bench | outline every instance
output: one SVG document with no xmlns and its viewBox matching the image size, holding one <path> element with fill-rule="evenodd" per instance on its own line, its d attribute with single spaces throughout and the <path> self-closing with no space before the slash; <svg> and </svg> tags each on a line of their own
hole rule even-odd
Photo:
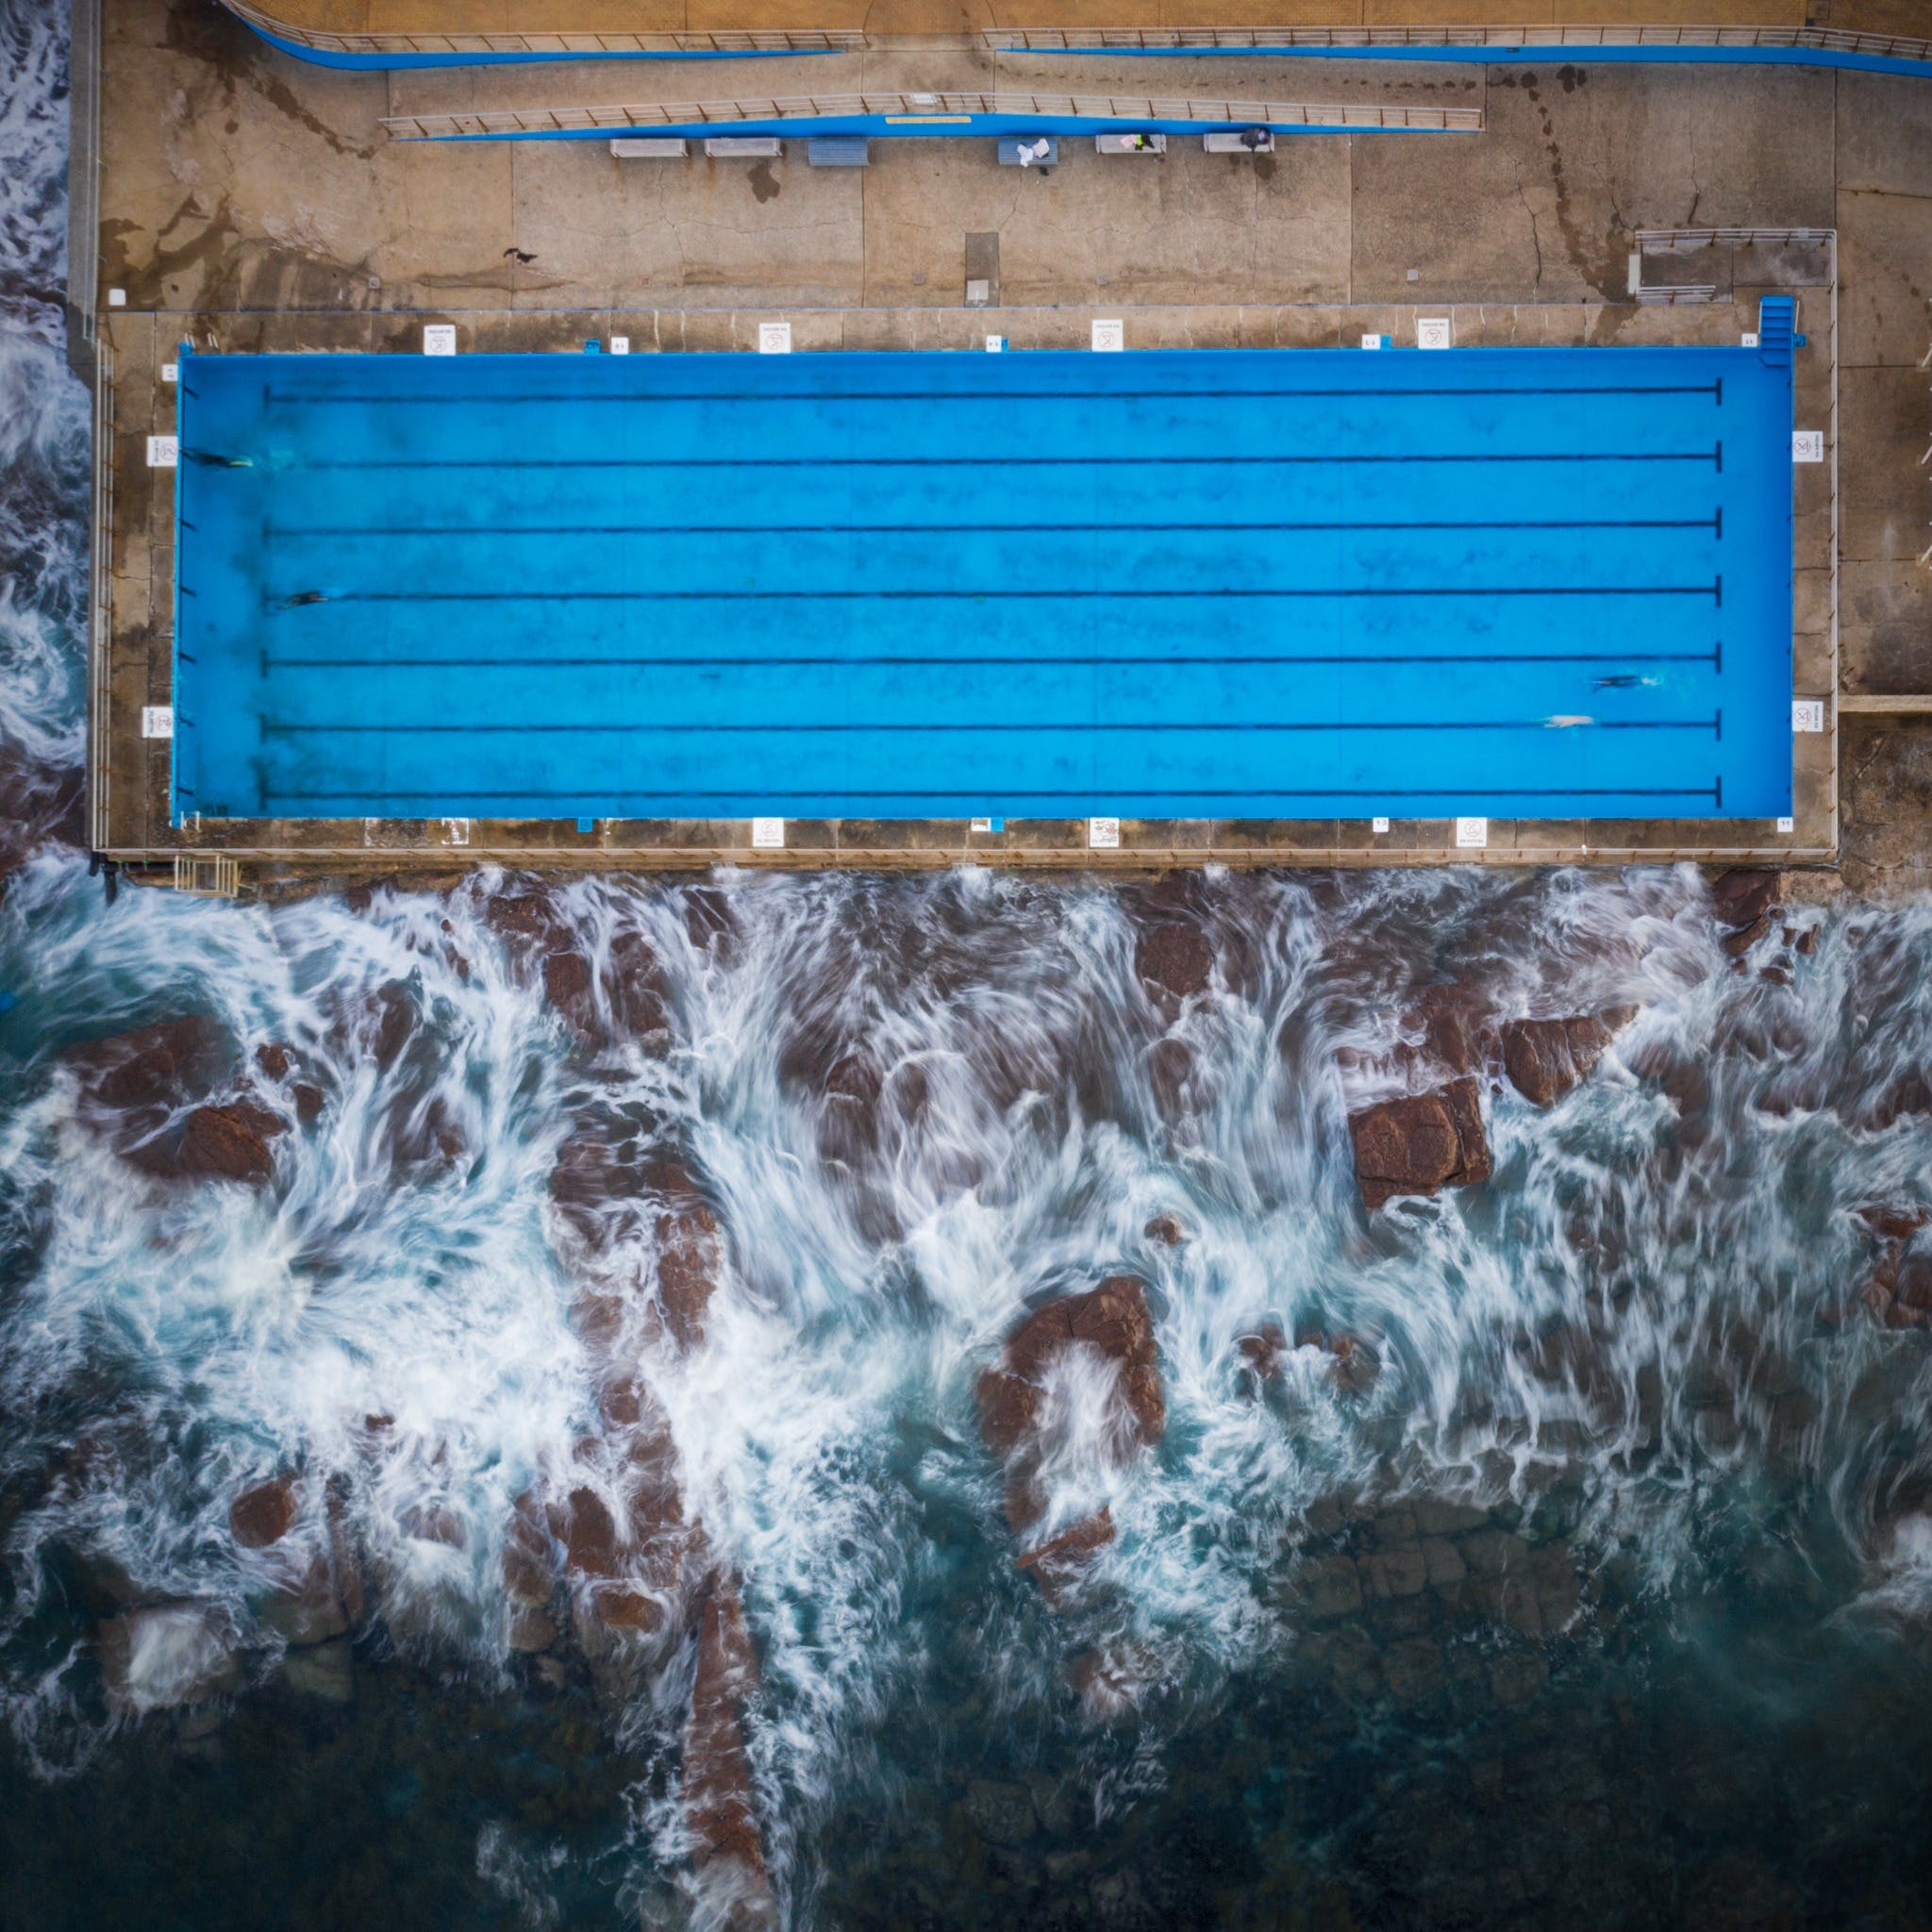
<svg viewBox="0 0 1932 1932">
<path fill-rule="evenodd" d="M 1272 129 L 1255 128 L 1239 132 L 1209 132 L 1203 136 L 1204 149 L 1209 153 L 1240 154 L 1243 153 L 1265 154 L 1274 152 L 1275 140 Z"/>
<path fill-rule="evenodd" d="M 868 141 L 862 135 L 809 137 L 807 143 L 808 165 L 815 167 L 865 167 L 869 165 Z"/>
<path fill-rule="evenodd" d="M 1095 152 L 1106 155 L 1151 154 L 1164 157 L 1168 138 L 1162 133 L 1125 132 L 1098 134 L 1094 137 Z"/>
<path fill-rule="evenodd" d="M 777 158 L 783 155 L 783 142 L 780 138 L 768 136 L 728 136 L 706 138 L 705 150 L 707 157 L 714 158 Z"/>
<path fill-rule="evenodd" d="M 611 139 L 609 145 L 612 156 L 619 158 L 684 159 L 689 154 L 689 141 L 680 137 L 624 137 Z"/>
</svg>

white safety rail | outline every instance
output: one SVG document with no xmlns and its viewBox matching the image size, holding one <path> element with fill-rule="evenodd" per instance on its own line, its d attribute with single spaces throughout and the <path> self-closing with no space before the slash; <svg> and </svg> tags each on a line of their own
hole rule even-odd
<svg viewBox="0 0 1932 1932">
<path fill-rule="evenodd" d="M 1480 132 L 1485 125 L 1482 109 L 1394 105 L 1283 103 L 1271 101 L 1001 92 L 863 93 L 800 95 L 746 100 L 639 103 L 600 107 L 486 110 L 386 117 L 381 124 L 391 138 L 430 140 L 551 133 L 619 131 L 630 128 L 866 117 L 929 126 L 983 115 L 1061 121 L 1191 122 L 1294 126 Z"/>
<path fill-rule="evenodd" d="M 259 31 L 312 52 L 347 55 L 539 56 L 579 56 L 711 53 L 747 55 L 861 50 L 867 42 L 863 30 L 805 29 L 693 32 L 631 32 L 591 30 L 542 33 L 495 32 L 464 34 L 414 31 L 326 32 L 289 24 L 246 0 L 223 0 L 230 10 Z"/>
<path fill-rule="evenodd" d="M 1510 48 L 1625 47 L 1785 49 L 1841 53 L 1932 61 L 1932 39 L 1807 27 L 1543 24 L 1516 25 L 1297 26 L 1238 26 L 1211 28 L 1028 29 L 989 30 L 980 37 L 986 45 L 1000 51 L 1049 51 L 1107 49 L 1306 47 L 1316 48 L 1467 46 Z"/>
</svg>

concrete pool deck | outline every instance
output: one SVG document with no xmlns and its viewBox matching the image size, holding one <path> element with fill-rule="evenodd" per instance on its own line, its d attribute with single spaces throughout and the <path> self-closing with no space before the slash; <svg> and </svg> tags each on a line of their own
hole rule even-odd
<svg viewBox="0 0 1932 1932">
<path fill-rule="evenodd" d="M 142 861 L 215 849 L 249 856 L 252 874 L 462 864 L 485 855 L 560 866 L 706 865 L 721 855 L 785 864 L 948 863 L 967 853 L 1010 864 L 1148 864 L 1175 857 L 1253 862 L 1750 857 L 1828 864 L 1839 849 L 1834 685 L 1866 700 L 1932 691 L 1932 601 L 1923 571 L 1925 304 L 1914 288 L 1932 244 L 1932 87 L 1895 78 L 1799 70 L 1596 69 L 1555 60 L 1502 74 L 1269 60 L 1270 92 L 1480 102 L 1487 132 L 1422 143 L 1374 136 L 1300 138 L 1257 161 L 1176 146 L 1160 163 L 1070 152 L 1049 178 L 1017 178 L 979 142 L 898 144 L 864 170 L 811 170 L 796 150 L 780 162 L 619 163 L 599 142 L 443 148 L 382 141 L 386 114 L 526 97 L 533 70 L 434 76 L 334 74 L 276 54 L 207 0 L 106 0 L 101 335 L 113 358 L 110 541 L 104 555 L 97 739 L 103 848 Z M 1374 329 L 1411 340 L 1418 316 L 1451 315 L 1458 342 L 1731 341 L 1756 323 L 1756 295 L 1781 285 L 1801 295 L 1798 423 L 1830 430 L 1832 351 L 1839 355 L 1838 461 L 1797 468 L 1796 692 L 1824 701 L 1824 732 L 1801 736 L 1794 830 L 1657 822 L 1490 825 L 1482 851 L 1457 847 L 1452 824 L 1355 822 L 1122 824 L 1119 848 L 1091 849 L 1085 823 L 1017 824 L 993 837 L 960 823 L 791 824 L 784 851 L 752 853 L 748 824 L 486 824 L 407 823 L 276 823 L 171 830 L 156 743 L 139 738 L 140 707 L 165 701 L 172 541 L 144 438 L 172 428 L 172 397 L 156 376 L 183 333 L 225 349 L 419 349 L 425 322 L 455 322 L 468 348 L 578 351 L 585 337 L 626 333 L 637 348 L 753 348 L 760 320 L 789 319 L 796 348 L 976 345 L 995 326 L 1015 344 L 1083 345 L 1095 317 L 1123 318 L 1129 344 L 1353 343 Z M 1658 308 L 1630 303 L 1626 270 L 1637 229 L 1687 224 L 1836 229 L 1844 291 L 1836 341 L 1819 262 L 1733 258 L 1708 274 L 1717 300 Z M 1901 817 L 1932 726 L 1858 718 L 1859 796 L 1847 826 L 1884 844 L 1888 878 L 1919 876 Z M 966 277 L 991 263 L 991 308 L 963 307 Z M 544 91 L 568 99 L 580 67 L 544 70 Z M 1835 680 L 1831 625 L 1835 562 L 1843 627 Z M 1835 553 L 1831 473 L 1841 483 Z"/>
</svg>

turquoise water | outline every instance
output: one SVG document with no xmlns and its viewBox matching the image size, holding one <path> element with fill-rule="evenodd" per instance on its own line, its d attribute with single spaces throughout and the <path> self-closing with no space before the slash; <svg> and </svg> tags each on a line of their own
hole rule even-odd
<svg viewBox="0 0 1932 1932">
<path fill-rule="evenodd" d="M 205 816 L 1072 817 L 1777 816 L 1790 811 L 1790 372 L 1741 348 L 1661 349 L 542 357 L 194 357 L 183 362 L 176 810 Z"/>
</svg>

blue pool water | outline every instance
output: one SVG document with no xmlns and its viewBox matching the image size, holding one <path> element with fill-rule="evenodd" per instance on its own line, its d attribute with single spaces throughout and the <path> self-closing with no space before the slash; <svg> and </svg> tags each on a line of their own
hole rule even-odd
<svg viewBox="0 0 1932 1932">
<path fill-rule="evenodd" d="M 1791 810 L 1791 370 L 1745 348 L 959 354 L 191 357 L 182 365 L 175 809 L 206 816 L 1018 817 L 1772 817 Z"/>
</svg>

